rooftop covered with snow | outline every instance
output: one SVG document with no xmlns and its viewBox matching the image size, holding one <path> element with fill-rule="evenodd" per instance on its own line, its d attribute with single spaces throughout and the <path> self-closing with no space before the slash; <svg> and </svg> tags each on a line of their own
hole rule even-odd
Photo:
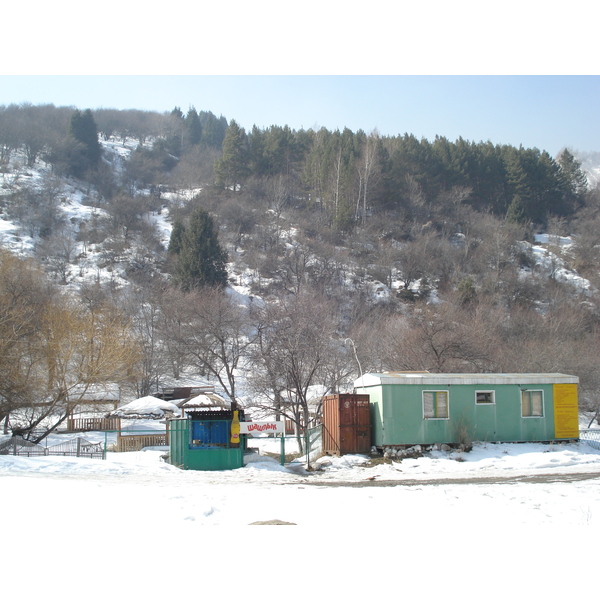
<svg viewBox="0 0 600 600">
<path fill-rule="evenodd" d="M 365 374 L 354 382 L 354 387 L 358 389 L 371 386 L 396 384 L 407 385 L 491 385 L 514 384 L 559 384 L 572 383 L 577 384 L 579 381 L 578 377 L 559 373 L 439 373 L 417 372 L 385 372 L 380 374 L 370 373 Z"/>
</svg>

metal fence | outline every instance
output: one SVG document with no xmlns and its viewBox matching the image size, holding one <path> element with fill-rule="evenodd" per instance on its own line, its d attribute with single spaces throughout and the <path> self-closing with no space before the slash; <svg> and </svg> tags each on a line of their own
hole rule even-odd
<svg viewBox="0 0 600 600">
<path fill-rule="evenodd" d="M 97 458 L 103 459 L 103 445 L 101 442 L 97 443 L 93 443 L 80 437 L 48 447 L 33 443 L 19 436 L 15 436 L 0 443 L 0 455 L 27 456 L 25 457 L 42 456 L 67 456 Z"/>
<path fill-rule="evenodd" d="M 308 449 L 307 455 L 308 455 L 311 461 L 316 460 L 321 454 L 323 450 L 323 425 L 321 424 L 309 429 L 306 433 L 306 445 Z"/>
<path fill-rule="evenodd" d="M 600 449 L 600 429 L 581 429 L 580 432 L 580 440 L 585 442 L 589 445 L 596 449 Z"/>
<path fill-rule="evenodd" d="M 278 459 L 281 465 L 297 462 L 306 463 L 308 467 L 321 455 L 323 443 L 323 425 L 317 425 L 298 435 L 291 435 L 277 436 L 271 439 L 278 443 L 278 452 L 268 451 L 265 453 Z M 247 442 L 248 449 L 254 446 L 260 446 L 260 442 L 261 438 L 253 438 L 249 436 Z"/>
</svg>

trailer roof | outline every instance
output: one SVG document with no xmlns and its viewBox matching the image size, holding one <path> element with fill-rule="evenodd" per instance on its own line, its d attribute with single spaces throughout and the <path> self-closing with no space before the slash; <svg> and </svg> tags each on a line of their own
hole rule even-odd
<svg viewBox="0 0 600 600">
<path fill-rule="evenodd" d="M 579 383 L 579 377 L 558 373 L 439 373 L 417 372 L 385 372 L 383 373 L 369 373 L 365 374 L 354 382 L 354 388 L 359 390 L 364 387 L 395 384 L 406 385 L 455 385 L 459 384 L 468 385 L 533 384 L 552 384 Z"/>
</svg>

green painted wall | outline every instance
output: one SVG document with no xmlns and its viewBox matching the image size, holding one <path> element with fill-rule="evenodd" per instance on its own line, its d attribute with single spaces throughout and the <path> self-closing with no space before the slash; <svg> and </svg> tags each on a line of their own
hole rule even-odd
<svg viewBox="0 0 600 600">
<path fill-rule="evenodd" d="M 390 384 L 364 387 L 357 391 L 370 394 L 373 444 L 377 446 L 446 443 L 459 443 L 466 440 L 475 441 L 550 441 L 554 439 L 553 384 L 517 385 L 513 384 L 471 385 Z M 423 419 L 423 391 L 447 391 L 449 395 L 449 419 Z M 521 412 L 521 389 L 543 390 L 543 417 L 522 417 Z M 495 391 L 495 404 L 476 404 L 475 391 Z"/>
<path fill-rule="evenodd" d="M 244 441 L 237 447 L 212 449 L 200 448 L 194 448 L 191 442 L 191 427 L 192 421 L 187 419 L 169 420 L 170 463 L 183 469 L 198 470 L 229 470 L 243 467 L 243 458 L 245 447 Z"/>
</svg>

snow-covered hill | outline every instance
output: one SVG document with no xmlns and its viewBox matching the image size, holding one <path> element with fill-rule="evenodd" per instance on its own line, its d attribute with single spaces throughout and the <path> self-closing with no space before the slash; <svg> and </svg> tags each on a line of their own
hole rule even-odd
<svg viewBox="0 0 600 600">
<path fill-rule="evenodd" d="M 9 169 L 0 172 L 0 200 L 26 188 L 35 191 L 41 191 L 50 179 L 57 188 L 58 205 L 63 214 L 71 235 L 75 239 L 79 228 L 106 214 L 102 208 L 91 205 L 88 195 L 89 191 L 82 182 L 68 178 L 55 179 L 49 166 L 38 160 L 33 168 L 27 168 L 24 153 L 14 152 Z M 109 282 L 118 286 L 127 284 L 126 269 L 129 261 L 135 260 L 137 249 L 135 245 L 125 252 L 120 265 L 106 265 L 100 245 L 77 242 L 73 254 L 76 258 L 68 268 L 68 279 L 71 286 L 75 288 L 86 282 Z M 589 283 L 565 267 L 564 262 L 552 251 L 552 247 L 573 245 L 573 239 L 561 240 L 560 244 L 555 244 L 548 236 L 540 235 L 533 246 L 529 245 L 533 252 L 539 268 L 545 271 L 558 269 L 557 278 L 569 281 L 579 289 L 589 291 Z M 24 228 L 7 219 L 5 211 L 0 216 L 0 245 L 18 254 L 32 256 L 40 240 L 32 238 Z M 104 159 L 116 173 L 122 172 L 124 162 L 138 145 L 137 141 L 131 138 L 124 141 L 113 137 L 106 140 L 100 136 Z M 600 152 L 594 153 L 579 153 L 576 158 L 581 161 L 591 185 L 596 185 L 600 180 Z M 168 245 L 171 229 L 168 210 L 163 210 L 158 214 L 147 214 L 146 219 L 153 224 L 163 245 Z M 394 292 L 378 281 L 371 284 L 374 301 L 388 298 Z M 164 193 L 165 202 L 186 199 L 198 193 L 197 189 L 173 193 Z M 238 290 L 249 290 L 252 282 L 248 280 L 247 273 L 237 273 Z M 144 143 L 150 148 L 152 140 L 148 140 Z"/>
<path fill-rule="evenodd" d="M 16 151 L 11 160 L 10 168 L 0 173 L 0 200 L 25 189 L 35 192 L 42 193 L 50 180 L 54 188 L 52 193 L 57 196 L 57 207 L 63 216 L 67 232 L 74 246 L 71 252 L 73 259 L 67 270 L 66 278 L 70 287 L 76 289 L 85 283 L 103 283 L 110 282 L 117 286 L 126 285 L 128 280 L 125 274 L 129 262 L 134 260 L 139 249 L 134 245 L 123 253 L 123 260 L 117 265 L 107 265 L 101 245 L 76 240 L 78 231 L 83 227 L 91 227 L 94 220 L 108 215 L 104 209 L 93 204 L 88 196 L 89 191 L 83 182 L 70 178 L 56 178 L 52 174 L 49 166 L 38 160 L 33 168 L 26 167 L 24 154 Z M 7 219 L 6 210 L 0 216 L 0 246 L 22 256 L 33 256 L 41 239 L 30 236 L 25 227 Z M 139 144 L 133 139 L 123 142 L 112 138 L 107 141 L 102 139 L 103 158 L 117 172 L 121 171 L 123 162 Z M 146 219 L 153 224 L 163 246 L 168 245 L 171 229 L 167 211 L 147 215 Z"/>
<path fill-rule="evenodd" d="M 76 290 L 85 284 L 98 283 L 108 283 L 117 288 L 129 285 L 128 268 L 143 253 L 148 257 L 149 250 L 136 242 L 134 236 L 130 247 L 123 249 L 118 261 L 107 262 L 103 245 L 77 241 L 77 233 L 85 226 L 92 227 L 94 220 L 107 215 L 104 209 L 96 205 L 89 197 L 90 190 L 82 182 L 69 178 L 58 179 L 52 175 L 50 167 L 38 160 L 33 168 L 27 168 L 24 154 L 15 151 L 9 168 L 4 168 L 0 174 L 0 202 L 20 190 L 27 189 L 40 192 L 51 181 L 57 200 L 58 209 L 62 212 L 68 233 L 74 246 L 71 263 L 66 266 L 65 288 Z M 592 295 L 598 291 L 586 280 L 570 269 L 565 259 L 575 242 L 570 238 L 559 238 L 541 234 L 536 237 L 533 245 L 522 241 L 523 247 L 529 251 L 535 262 L 534 269 L 522 270 L 522 276 L 527 277 L 531 272 L 542 273 L 558 281 L 568 282 L 576 292 Z M 0 245 L 20 255 L 33 256 L 41 239 L 32 237 L 25 228 L 9 220 L 5 211 L 0 214 Z M 164 204 L 161 212 L 147 213 L 145 217 L 153 226 L 164 248 L 168 245 L 171 229 L 168 207 L 170 201 L 178 201 L 187 199 L 198 193 L 198 189 L 163 194 Z M 103 158 L 117 173 L 122 171 L 124 162 L 138 145 L 138 141 L 111 138 L 107 140 L 101 139 Z M 241 261 L 237 273 L 230 272 L 231 279 L 236 283 L 231 285 L 230 293 L 235 294 L 240 303 L 248 303 L 251 295 L 257 300 L 252 290 L 252 269 L 244 269 Z M 400 282 L 396 282 L 390 287 L 379 281 L 369 281 L 364 284 L 373 303 L 384 302 L 397 295 Z M 592 173 L 600 171 L 599 155 L 586 157 Z M 435 288 L 429 295 L 430 302 L 435 302 L 437 297 Z M 413 284 L 413 290 L 418 291 L 419 281 Z M 239 390 L 243 389 L 245 383 L 239 382 Z M 151 255 L 147 260 L 155 260 Z"/>
<path fill-rule="evenodd" d="M 596 187 L 600 182 L 600 152 L 575 152 L 574 154 L 576 158 L 581 164 L 582 169 L 587 176 L 589 184 L 591 188 Z"/>
</svg>

